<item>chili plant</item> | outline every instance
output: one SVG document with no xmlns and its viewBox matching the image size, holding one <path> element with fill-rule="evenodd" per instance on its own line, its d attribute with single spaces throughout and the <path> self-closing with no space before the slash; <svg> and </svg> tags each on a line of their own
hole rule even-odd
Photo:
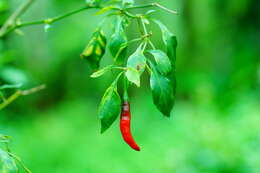
<svg viewBox="0 0 260 173">
<path fill-rule="evenodd" d="M 102 26 L 104 21 L 99 24 L 93 33 L 91 39 L 82 53 L 80 57 L 85 60 L 94 71 L 91 76 L 93 78 L 98 78 L 114 69 L 118 69 L 118 75 L 107 89 L 101 101 L 98 112 L 101 123 L 101 133 L 104 133 L 115 121 L 121 112 L 120 127 L 124 140 L 133 148 L 139 151 L 140 149 L 133 139 L 130 130 L 130 107 L 128 95 L 128 88 L 133 85 L 140 87 L 141 83 L 140 78 L 146 70 L 150 76 L 150 86 L 153 98 L 153 102 L 160 112 L 166 117 L 170 117 L 171 112 L 174 105 L 176 88 L 176 77 L 175 73 L 176 69 L 176 54 L 177 40 L 175 35 L 160 21 L 153 18 L 152 14 L 158 11 L 157 9 L 163 10 L 172 14 L 177 14 L 177 12 L 169 9 L 158 3 L 153 3 L 137 5 L 134 0 L 86 0 L 86 5 L 84 7 L 56 17 L 30 22 L 23 22 L 17 19 L 22 13 L 26 11 L 31 4 L 33 0 L 27 0 L 27 2 L 18 9 L 7 21 L 0 30 L 0 39 L 6 36 L 12 32 L 26 26 L 44 24 L 46 30 L 53 23 L 77 13 L 90 9 L 98 9 L 97 14 L 105 14 L 105 20 L 109 17 L 114 18 L 112 35 L 106 35 Z M 151 23 L 157 24 L 161 31 L 161 37 L 165 47 L 163 50 L 156 48 L 152 42 L 153 33 L 149 27 Z M 140 34 L 139 38 L 129 39 L 127 32 L 131 23 L 136 23 L 136 27 Z M 104 57 L 106 50 L 110 52 L 113 58 L 114 63 L 105 67 L 100 67 L 100 63 Z M 118 82 L 123 79 L 124 87 L 122 96 L 118 91 Z M 132 44 L 136 45 L 135 52 L 129 52 L 128 46 Z M 146 9 L 144 13 L 135 13 L 134 9 Z"/>
<path fill-rule="evenodd" d="M 175 71 L 176 53 L 177 42 L 176 37 L 163 23 L 151 17 L 151 13 L 156 12 L 153 10 L 149 10 L 143 14 L 136 14 L 132 12 L 133 9 L 140 8 L 158 7 L 169 12 L 176 13 L 156 3 L 154 3 L 147 5 L 139 5 L 135 6 L 134 0 L 123 0 L 121 1 L 105 7 L 101 9 L 98 13 L 110 12 L 107 16 L 115 16 L 114 28 L 112 36 L 105 36 L 103 29 L 100 25 L 93 34 L 91 40 L 81 55 L 81 57 L 87 61 L 93 69 L 97 71 L 92 74 L 91 77 L 96 78 L 101 76 L 113 69 L 119 69 L 120 71 L 115 79 L 106 91 L 101 101 L 99 108 L 99 117 L 101 121 L 101 133 L 105 132 L 115 121 L 122 109 L 120 125 L 122 134 L 125 141 L 133 148 L 138 151 L 141 149 L 135 144 L 130 131 L 130 110 L 127 91 L 128 85 L 133 84 L 140 88 L 140 78 L 146 69 L 150 75 L 150 85 L 154 103 L 161 113 L 165 116 L 169 117 L 174 104 L 176 85 Z M 161 30 L 162 35 L 162 39 L 165 45 L 165 50 L 161 50 L 155 47 L 151 40 L 153 34 L 148 28 L 151 22 L 157 24 Z M 140 37 L 132 40 L 128 40 L 127 31 L 129 24 L 134 22 L 136 20 L 138 29 L 140 32 Z M 100 69 L 100 62 L 104 56 L 107 47 L 109 48 L 115 64 L 104 67 Z M 124 91 L 123 102 L 121 98 L 118 92 L 117 85 L 120 79 L 124 80 Z M 139 43 L 134 52 L 130 53 L 128 50 L 129 45 L 136 42 Z M 90 6 L 101 5 L 95 1 L 87 1 Z M 153 57 L 148 59 L 148 54 L 149 54 Z M 121 110 L 121 105 L 123 105 Z"/>
</svg>

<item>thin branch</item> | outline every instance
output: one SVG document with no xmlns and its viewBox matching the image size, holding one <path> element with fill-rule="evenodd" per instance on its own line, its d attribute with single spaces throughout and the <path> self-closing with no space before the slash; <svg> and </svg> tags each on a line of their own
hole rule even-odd
<svg viewBox="0 0 260 173">
<path fill-rule="evenodd" d="M 150 39 L 149 38 L 148 42 L 154 51 L 156 48 Z"/>
<path fill-rule="evenodd" d="M 158 3 L 153 3 L 153 5 L 161 9 L 173 14 L 178 14 L 178 12 L 167 8 L 163 6 Z"/>
<path fill-rule="evenodd" d="M 154 7 L 154 4 L 152 3 L 148 3 L 150 4 L 138 5 L 125 8 L 127 10 L 136 9 L 141 8 L 145 8 Z"/>
<path fill-rule="evenodd" d="M 0 110 L 4 109 L 6 107 L 10 104 L 20 96 L 21 96 L 21 91 L 17 90 L 19 91 L 17 91 L 8 98 L 3 102 L 0 104 Z"/>
<path fill-rule="evenodd" d="M 25 12 L 34 0 L 27 0 L 27 2 L 23 5 L 9 18 L 5 24 L 0 30 L 0 39 L 10 33 L 19 28 L 21 28 L 27 26 L 36 25 L 47 24 L 51 24 L 65 18 L 78 13 L 85 10 L 93 8 L 99 9 L 103 7 L 95 6 L 88 6 L 72 11 L 62 15 L 51 18 L 49 18 L 41 20 L 34 21 L 21 23 L 20 22 L 16 22 L 16 20 L 19 16 Z M 112 8 L 110 9 L 119 10 L 124 14 L 129 17 L 134 18 L 138 18 L 141 17 L 137 15 L 137 16 L 130 13 L 125 10 L 128 10 L 142 8 L 157 7 L 163 10 L 173 14 L 178 14 L 176 11 L 169 9 L 163 6 L 158 3 L 152 3 L 148 4 L 142 5 L 131 6 L 133 7 L 128 7 L 124 9 L 114 8 Z"/>
<path fill-rule="evenodd" d="M 142 27 L 142 23 L 140 19 L 141 18 L 137 18 L 137 22 L 140 34 L 141 34 L 141 36 L 145 35 L 145 34 Z"/>
<path fill-rule="evenodd" d="M 148 33 L 145 22 L 144 22 L 143 18 L 140 18 L 142 26 L 143 26 L 144 34 L 144 35 L 148 35 Z"/>
<path fill-rule="evenodd" d="M 22 4 L 7 20 L 3 26 L 0 30 L 0 36 L 4 34 L 8 28 L 14 24 L 18 17 L 20 17 L 30 6 L 32 4 L 34 0 L 28 0 Z"/>
<path fill-rule="evenodd" d="M 157 7 L 170 13 L 174 14 L 178 14 L 178 12 L 167 8 L 162 5 L 158 3 L 149 3 L 151 4 L 139 5 L 126 8 L 124 8 L 128 10 L 142 8 Z"/>
<path fill-rule="evenodd" d="M 15 30 L 19 28 L 21 28 L 27 26 L 36 25 L 47 24 L 51 24 L 56 22 L 65 18 L 73 15 L 88 9 L 93 8 L 100 8 L 98 7 L 92 7 L 86 6 L 88 7 L 85 7 L 78 9 L 75 10 L 52 18 L 49 18 L 41 20 L 33 21 L 29 22 L 19 23 L 19 22 L 14 24 L 13 26 L 9 27 L 10 28 L 4 31 L 6 32 L 0 33 L 0 38 L 4 37 L 5 36 Z"/>
<path fill-rule="evenodd" d="M 25 171 L 27 173 L 32 173 L 24 164 L 20 158 L 14 154 L 10 152 L 7 153 L 13 158 L 19 163 L 20 163 L 20 164 Z"/>
<path fill-rule="evenodd" d="M 0 104 L 0 110 L 4 109 L 6 107 L 19 97 L 22 96 L 23 96 L 27 95 L 32 94 L 41 90 L 45 89 L 47 87 L 44 85 L 40 85 L 40 86 L 26 90 L 19 90 L 17 91 L 13 94 Z"/>
<path fill-rule="evenodd" d="M 27 90 L 23 90 L 21 91 L 21 95 L 25 96 L 28 95 L 35 93 L 46 88 L 46 85 L 45 84 L 38 86 Z"/>
</svg>

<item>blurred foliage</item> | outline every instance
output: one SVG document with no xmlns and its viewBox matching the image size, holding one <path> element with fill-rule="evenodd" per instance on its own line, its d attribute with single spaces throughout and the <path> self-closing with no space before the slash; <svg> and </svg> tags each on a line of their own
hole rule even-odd
<svg viewBox="0 0 260 173">
<path fill-rule="evenodd" d="M 30 96 L 20 98 L 6 109 L 0 112 L 0 133 L 11 135 L 15 139 L 12 143 L 11 147 L 25 162 L 28 167 L 34 172 L 74 172 L 170 172 L 187 173 L 213 172 L 256 173 L 260 172 L 260 125 L 260 25 L 260 1 L 254 0 L 234 0 L 226 1 L 222 0 L 200 1 L 185 0 L 169 1 L 158 0 L 164 5 L 179 12 L 178 16 L 169 15 L 162 12 L 156 14 L 177 36 L 178 41 L 177 72 L 177 98 L 173 118 L 167 119 L 161 116 L 152 103 L 151 94 L 147 89 L 148 78 L 144 77 L 145 82 L 141 88 L 131 87 L 131 95 L 134 136 L 143 149 L 140 153 L 132 152 L 121 138 L 118 127 L 114 125 L 110 131 L 103 135 L 99 135 L 99 125 L 97 115 L 97 108 L 103 93 L 112 81 L 113 72 L 98 79 L 89 78 L 91 71 L 85 62 L 79 59 L 79 55 L 89 40 L 101 17 L 95 15 L 95 10 L 86 11 L 51 25 L 48 32 L 44 32 L 44 26 L 36 26 L 22 29 L 23 36 L 13 33 L 0 42 L 0 84 L 15 84 L 24 83 L 23 87 L 30 87 L 40 83 L 47 83 L 48 89 Z M 38 0 L 21 19 L 25 21 L 37 20 L 69 11 L 85 5 L 85 1 L 50 1 Z M 17 0 L 0 0 L 0 26 L 12 11 L 21 2 Z M 108 64 L 113 61 L 108 51 L 100 66 Z M 159 35 L 155 34 L 154 41 L 157 47 L 163 47 L 163 42 L 159 40 Z M 110 35 L 111 21 L 104 24 L 106 34 Z M 3 95 L 7 96 L 12 93 L 14 89 L 6 89 Z M 128 33 L 132 38 L 136 36 L 135 27 L 131 25 L 134 31 Z M 155 33 L 159 33 L 158 28 L 151 24 Z M 137 47 L 132 47 L 128 52 L 133 52 Z M 141 3 L 151 2 L 147 0 Z"/>
</svg>

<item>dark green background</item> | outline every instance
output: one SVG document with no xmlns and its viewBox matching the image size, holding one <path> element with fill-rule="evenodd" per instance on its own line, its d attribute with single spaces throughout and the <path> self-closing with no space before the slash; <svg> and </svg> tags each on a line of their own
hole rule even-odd
<svg viewBox="0 0 260 173">
<path fill-rule="evenodd" d="M 16 77 L 7 72 L 7 77 L 20 81 L 25 81 L 25 89 L 44 83 L 48 88 L 33 95 L 20 98 L 0 113 L 0 133 L 8 134 L 13 137 L 11 145 L 13 152 L 20 156 L 28 167 L 35 173 L 80 173 L 84 172 L 121 173 L 146 172 L 179 173 L 260 173 L 260 13 L 260 1 L 256 0 L 196 0 L 161 0 L 161 3 L 169 8 L 178 10 L 179 16 L 172 15 L 165 12 L 158 12 L 155 16 L 167 25 L 177 36 L 179 42 L 177 60 L 177 78 L 178 82 L 176 104 L 170 119 L 163 117 L 155 107 L 152 102 L 147 73 L 142 77 L 141 88 L 131 87 L 132 127 L 134 137 L 141 148 L 141 152 L 136 152 L 130 149 L 124 142 L 120 134 L 118 121 L 104 134 L 100 135 L 100 123 L 97 116 L 98 105 L 105 90 L 111 83 L 116 73 L 110 73 L 98 79 L 90 79 L 91 72 L 86 62 L 80 59 L 79 55 L 85 47 L 102 16 L 95 16 L 95 10 L 86 11 L 61 21 L 52 25 L 48 32 L 44 32 L 44 26 L 35 26 L 22 29 L 23 36 L 13 33 L 0 42 L 0 68 L 3 77 L 4 71 L 18 71 Z M 84 6 L 84 0 L 77 1 L 65 0 L 55 1 L 37 0 L 22 18 L 23 21 L 37 20 L 70 11 Z M 0 23 L 20 4 L 20 0 L 0 0 Z M 154 40 L 156 47 L 163 48 L 159 30 L 155 26 L 150 25 L 154 32 Z M 134 23 L 129 31 L 129 37 L 134 38 L 139 35 Z M 102 62 L 102 67 L 113 62 L 108 51 Z M 106 35 L 111 35 L 111 21 L 104 24 Z M 128 53 L 133 52 L 137 45 L 133 45 Z M 8 91 L 4 94 L 8 95 L 13 91 Z M 152 2 L 147 0 L 141 3 Z"/>
</svg>

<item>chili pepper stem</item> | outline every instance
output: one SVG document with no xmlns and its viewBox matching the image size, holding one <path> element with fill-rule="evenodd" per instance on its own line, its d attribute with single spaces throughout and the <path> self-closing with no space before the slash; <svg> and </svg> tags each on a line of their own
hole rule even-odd
<svg viewBox="0 0 260 173">
<path fill-rule="evenodd" d="M 124 76 L 124 89 L 123 100 L 125 101 L 129 101 L 128 94 L 128 88 L 129 84 L 128 80 L 126 76 Z"/>
</svg>

